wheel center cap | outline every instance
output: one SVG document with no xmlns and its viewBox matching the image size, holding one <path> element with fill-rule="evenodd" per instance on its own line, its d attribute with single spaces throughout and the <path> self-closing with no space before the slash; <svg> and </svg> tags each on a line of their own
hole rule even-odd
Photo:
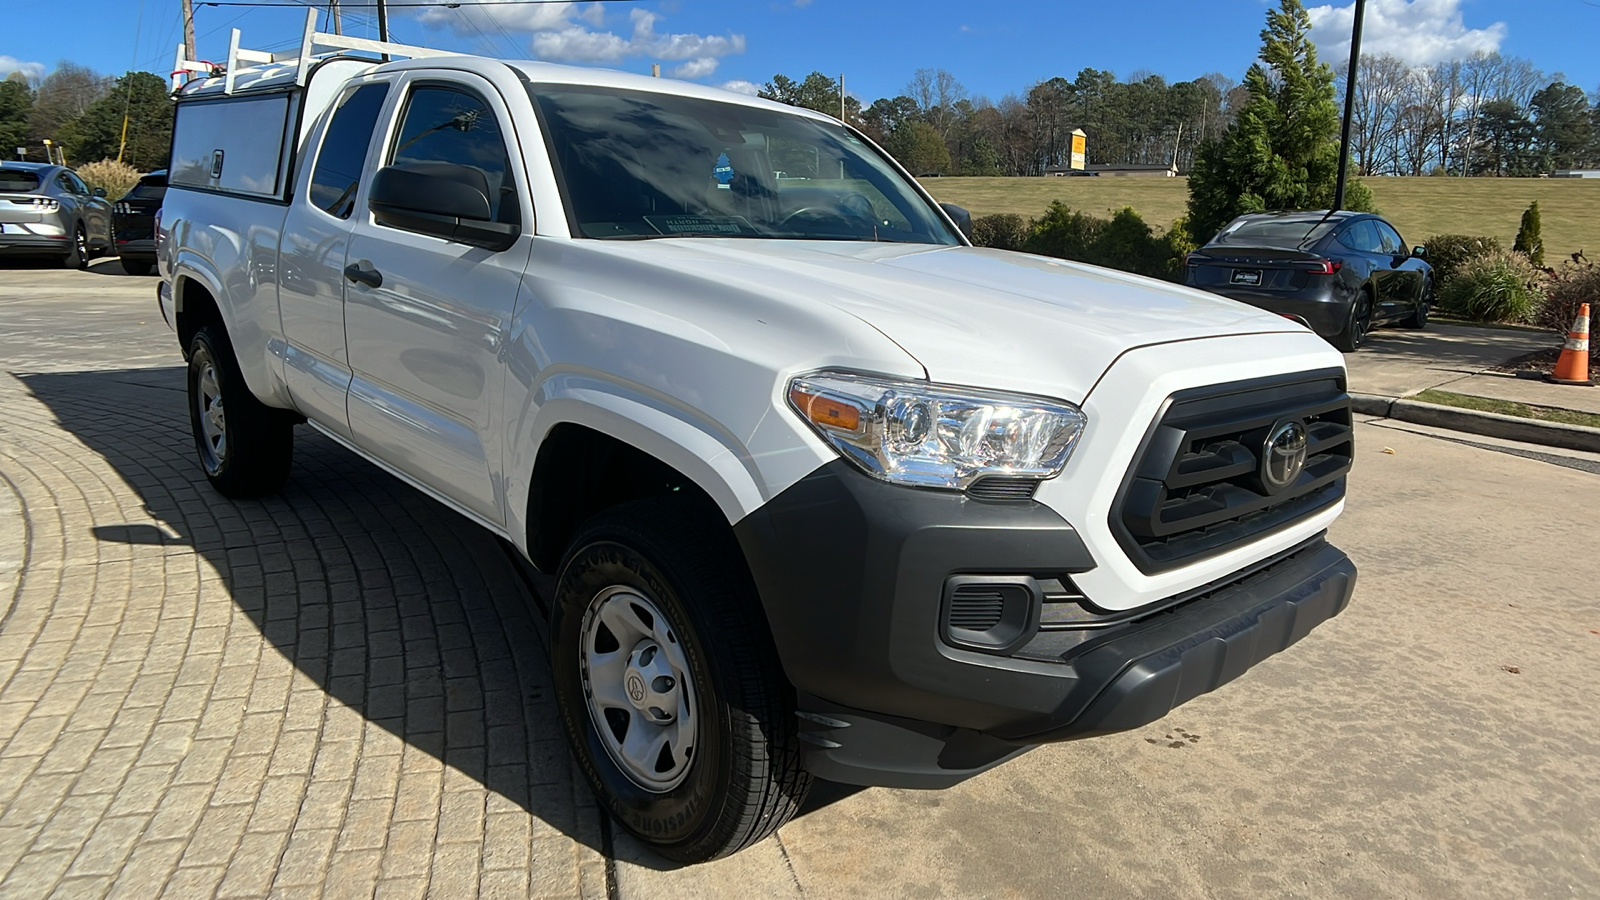
<svg viewBox="0 0 1600 900">
<path fill-rule="evenodd" d="M 678 702 L 678 685 L 666 655 L 653 640 L 643 640 L 630 652 L 628 664 L 623 675 L 623 689 L 633 707 L 653 720 L 664 723 L 672 720 L 676 714 Z"/>
</svg>

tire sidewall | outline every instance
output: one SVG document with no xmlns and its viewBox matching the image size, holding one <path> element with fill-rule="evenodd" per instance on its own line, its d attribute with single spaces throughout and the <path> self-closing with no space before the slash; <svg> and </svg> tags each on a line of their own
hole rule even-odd
<svg viewBox="0 0 1600 900">
<path fill-rule="evenodd" d="M 725 802 L 731 744 L 715 667 L 694 616 L 674 582 L 681 583 L 637 548 L 638 537 L 618 533 L 619 529 L 590 534 L 568 557 L 558 579 L 550 629 L 552 669 L 561 717 L 579 765 L 591 782 L 601 787 L 599 801 L 631 831 L 663 846 L 689 844 L 703 838 L 719 817 L 715 814 Z M 589 712 L 583 689 L 580 659 L 582 619 L 591 600 L 605 588 L 620 585 L 632 587 L 651 600 L 667 617 L 680 642 L 696 694 L 699 735 L 689 773 L 678 787 L 660 794 L 644 790 L 623 772 L 612 759 Z"/>
<path fill-rule="evenodd" d="M 201 372 L 208 361 L 215 372 L 225 412 L 232 402 L 232 384 L 212 336 L 207 328 L 202 328 L 191 340 L 187 376 L 187 398 L 192 435 L 197 456 L 203 472 L 214 481 L 227 479 L 230 467 L 229 463 L 235 444 L 231 435 L 225 443 L 224 453 L 218 454 L 218 469 L 214 472 L 207 471 L 204 463 L 206 453 L 204 432 L 200 417 L 199 399 L 200 391 L 199 382 Z"/>
</svg>

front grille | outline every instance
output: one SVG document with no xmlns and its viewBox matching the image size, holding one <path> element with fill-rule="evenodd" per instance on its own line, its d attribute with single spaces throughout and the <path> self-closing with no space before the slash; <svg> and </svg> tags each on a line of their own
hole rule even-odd
<svg viewBox="0 0 1600 900">
<path fill-rule="evenodd" d="M 1110 515 L 1111 528 L 1135 564 L 1147 575 L 1193 562 L 1282 529 L 1340 500 L 1353 454 L 1352 424 L 1343 371 L 1334 369 L 1209 387 L 1174 394 L 1136 456 Z M 1268 438 L 1280 424 L 1297 421 L 1304 425 L 1307 442 L 1305 466 L 1296 479 L 1275 490 L 1263 473 L 1262 458 Z"/>
</svg>

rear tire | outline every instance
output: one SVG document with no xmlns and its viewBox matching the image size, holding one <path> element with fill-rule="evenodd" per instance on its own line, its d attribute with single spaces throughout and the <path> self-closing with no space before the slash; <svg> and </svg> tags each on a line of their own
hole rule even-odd
<svg viewBox="0 0 1600 900">
<path fill-rule="evenodd" d="M 1343 330 L 1329 339 L 1336 349 L 1347 353 L 1354 352 L 1360 349 L 1370 328 L 1372 315 L 1372 297 L 1368 291 L 1363 290 L 1352 304 L 1351 310 Z"/>
<path fill-rule="evenodd" d="M 82 223 L 78 223 L 75 227 L 74 233 L 69 251 L 62 259 L 62 267 L 68 269 L 86 269 L 89 261 L 89 255 L 87 235 Z"/>
<path fill-rule="evenodd" d="M 292 459 L 292 419 L 288 413 L 263 405 L 247 387 L 226 334 L 219 325 L 202 326 L 191 340 L 187 383 L 191 425 L 201 466 L 212 486 L 223 495 L 236 498 L 256 497 L 278 491 L 287 479 Z"/>
<path fill-rule="evenodd" d="M 125 259 L 121 259 L 120 262 L 122 268 L 127 274 L 137 276 L 144 276 L 149 275 L 152 269 L 152 263 L 145 261 L 137 261 Z"/>
<path fill-rule="evenodd" d="M 757 597 L 736 542 L 717 512 L 681 495 L 633 502 L 599 514 L 580 530 L 562 566 L 551 614 L 552 667 L 560 715 L 578 763 L 604 808 L 628 831 L 674 861 L 694 863 L 729 855 L 772 834 L 797 813 L 812 780 L 802 766 L 793 689 L 784 677 Z"/>
</svg>

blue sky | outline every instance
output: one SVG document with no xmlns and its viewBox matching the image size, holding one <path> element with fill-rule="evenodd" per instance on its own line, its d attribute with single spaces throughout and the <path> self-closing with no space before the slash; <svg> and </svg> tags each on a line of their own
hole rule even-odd
<svg viewBox="0 0 1600 900">
<path fill-rule="evenodd" d="M 942 67 L 954 73 L 971 94 L 998 99 L 1042 79 L 1090 67 L 1113 70 L 1120 78 L 1141 70 L 1184 81 L 1216 70 L 1237 79 L 1255 55 L 1267 0 L 1144 0 L 1138 4 L 1111 0 L 1020 0 L 977 4 L 952 0 L 640 0 L 636 2 L 521 4 L 391 12 L 392 39 L 507 57 L 542 58 L 642 71 L 659 61 L 668 72 L 713 84 L 750 88 L 781 72 L 798 78 L 815 69 L 846 76 L 849 91 L 867 100 L 900 92 L 917 67 Z M 1364 46 L 1422 64 L 1490 48 L 1527 58 L 1547 73 L 1561 72 L 1588 92 L 1600 90 L 1600 3 L 1589 0 L 1369 0 Z M 0 74 L 19 68 L 37 74 L 65 58 L 115 74 L 136 67 L 166 74 L 180 33 L 179 0 L 4 0 L 9 24 L 32 20 L 38 27 L 7 27 L 0 36 Z M 203 58 L 223 59 L 231 26 L 243 29 L 245 47 L 272 47 L 294 43 L 305 12 L 294 0 L 279 0 L 280 8 L 205 6 L 196 0 L 196 29 Z M 1319 44 L 1330 59 L 1346 55 L 1352 0 L 1310 1 Z M 345 6 L 347 33 L 374 34 L 372 9 Z"/>
</svg>

